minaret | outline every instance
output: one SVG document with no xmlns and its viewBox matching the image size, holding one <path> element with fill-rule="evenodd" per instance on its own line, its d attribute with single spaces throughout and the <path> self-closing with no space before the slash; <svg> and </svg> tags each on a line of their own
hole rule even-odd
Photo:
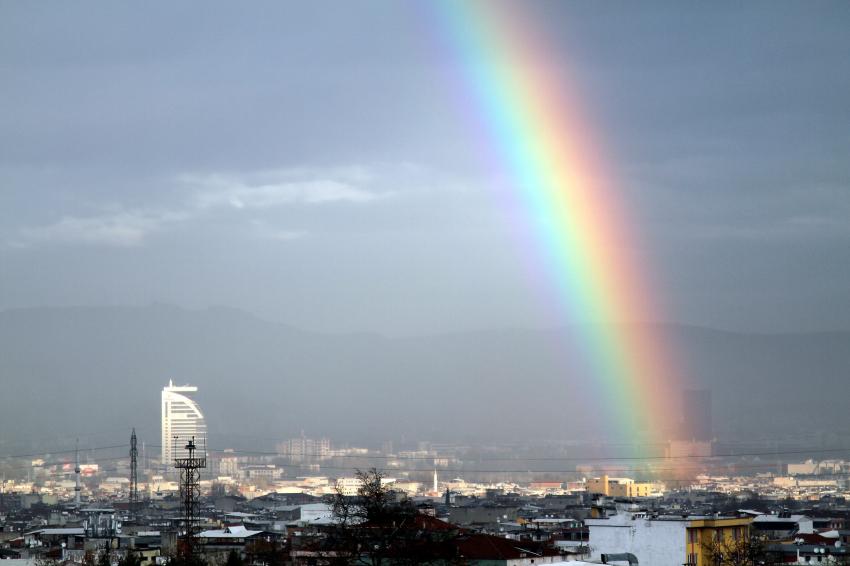
<svg viewBox="0 0 850 566">
<path fill-rule="evenodd" d="M 81 506 L 80 497 L 81 499 L 81 493 L 80 476 L 81 470 L 79 460 L 78 438 L 77 438 L 75 453 L 75 497 L 75 507 L 78 511 Z"/>
<path fill-rule="evenodd" d="M 438 476 L 436 468 L 434 469 L 433 478 L 433 491 L 434 493 L 438 493 Z"/>
</svg>

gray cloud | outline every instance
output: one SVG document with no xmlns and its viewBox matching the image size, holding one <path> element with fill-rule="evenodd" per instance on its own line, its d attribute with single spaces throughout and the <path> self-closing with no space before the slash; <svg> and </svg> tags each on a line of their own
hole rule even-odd
<svg viewBox="0 0 850 566">
<path fill-rule="evenodd" d="M 195 189 L 197 205 L 203 208 L 227 206 L 239 209 L 260 209 L 300 203 L 311 204 L 320 204 L 336 202 L 364 203 L 379 198 L 377 194 L 356 186 L 347 179 L 329 178 L 310 178 L 315 176 L 299 172 L 298 177 L 287 171 L 263 171 L 245 176 L 224 174 L 194 175 L 183 175 L 179 177 L 180 182 Z"/>
<path fill-rule="evenodd" d="M 541 243 L 531 234 L 531 220 L 481 125 L 481 117 L 458 78 L 460 57 L 443 41 L 438 16 L 429 6 L 389 2 L 228 5 L 190 2 L 179 5 L 80 5 L 45 8 L 29 3 L 5 3 L 0 8 L 0 99 L 0 308 L 38 304 L 165 301 L 193 305 L 230 304 L 311 328 L 405 332 L 490 325 L 562 325 L 570 315 L 552 314 L 553 290 L 545 281 Z M 850 117 L 850 4 L 829 1 L 816 6 L 784 3 L 674 5 L 666 4 L 523 3 L 547 50 L 545 63 L 553 82 L 575 90 L 600 157 L 634 222 L 641 241 L 629 242 L 658 282 L 656 292 L 670 303 L 669 320 L 764 330 L 850 326 L 850 139 L 846 134 Z"/>
<path fill-rule="evenodd" d="M 397 166 L 380 165 L 375 167 L 355 166 L 329 168 L 324 170 L 306 168 L 269 170 L 235 173 L 179 174 L 173 182 L 174 191 L 183 196 L 167 209 L 130 208 L 125 205 L 114 205 L 95 214 L 81 215 L 64 215 L 56 221 L 36 226 L 24 226 L 7 242 L 7 246 L 20 249 L 44 245 L 99 245 L 117 247 L 141 246 L 151 236 L 169 229 L 180 223 L 200 222 L 223 211 L 243 215 L 266 212 L 289 206 L 317 206 L 337 204 L 361 205 L 392 196 L 397 190 L 384 187 L 390 181 L 383 176 L 393 174 L 393 182 L 405 181 L 404 172 L 417 171 L 410 163 Z M 281 241 L 297 240 L 305 235 L 307 231 L 281 228 L 268 220 L 249 217 L 245 218 L 245 225 L 257 238 Z"/>
<path fill-rule="evenodd" d="M 59 244 L 68 245 L 74 244 L 125 247 L 141 245 L 148 236 L 164 229 L 169 224 L 182 221 L 188 218 L 187 214 L 176 212 L 155 212 L 154 211 L 118 211 L 87 217 L 64 216 L 59 220 L 48 225 L 25 228 L 20 231 L 19 238 L 9 242 L 9 246 L 24 248 L 39 245 Z"/>
</svg>

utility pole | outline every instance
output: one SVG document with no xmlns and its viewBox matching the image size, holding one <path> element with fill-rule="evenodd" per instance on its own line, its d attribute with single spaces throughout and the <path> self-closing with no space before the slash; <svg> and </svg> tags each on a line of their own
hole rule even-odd
<svg viewBox="0 0 850 566">
<path fill-rule="evenodd" d="M 138 457 L 137 438 L 135 428 L 132 429 L 130 448 L 130 480 L 129 491 L 129 509 L 131 517 L 135 518 L 138 507 Z"/>
<path fill-rule="evenodd" d="M 200 480 L 200 469 L 206 468 L 206 457 L 205 446 L 202 456 L 196 456 L 195 439 L 193 435 L 184 448 L 186 457 L 175 457 L 174 462 L 174 467 L 180 470 L 180 483 L 183 499 L 183 514 L 184 532 L 182 553 L 189 563 L 193 559 L 197 542 L 195 536 L 196 525 L 199 520 Z M 176 449 L 173 453 L 177 454 Z"/>
</svg>

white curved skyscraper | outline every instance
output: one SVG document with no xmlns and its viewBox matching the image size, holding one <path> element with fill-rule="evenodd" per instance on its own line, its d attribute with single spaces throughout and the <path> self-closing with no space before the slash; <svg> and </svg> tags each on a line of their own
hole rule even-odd
<svg viewBox="0 0 850 566">
<path fill-rule="evenodd" d="M 190 398 L 188 394 L 197 392 L 198 387 L 188 385 L 175 387 L 170 379 L 168 384 L 162 391 L 162 465 L 167 468 L 172 468 L 174 458 L 187 457 L 184 447 L 192 437 L 196 437 L 196 444 L 201 450 L 205 450 L 206 426 L 204 416 L 196 401 Z"/>
</svg>

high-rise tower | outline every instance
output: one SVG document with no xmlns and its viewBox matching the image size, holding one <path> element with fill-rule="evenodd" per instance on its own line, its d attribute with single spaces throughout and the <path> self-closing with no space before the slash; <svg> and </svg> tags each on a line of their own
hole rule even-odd
<svg viewBox="0 0 850 566">
<path fill-rule="evenodd" d="M 683 395 L 683 416 L 682 439 L 691 441 L 704 442 L 711 441 L 713 437 L 712 414 L 712 399 L 710 390 L 684 390 Z"/>
<path fill-rule="evenodd" d="M 203 414 L 196 401 L 190 398 L 189 394 L 197 392 L 198 388 L 190 385 L 176 386 L 170 380 L 168 385 L 162 389 L 162 459 L 161 463 L 164 469 L 172 468 L 175 458 L 188 458 L 185 447 L 192 438 L 206 438 L 206 423 Z"/>
</svg>

